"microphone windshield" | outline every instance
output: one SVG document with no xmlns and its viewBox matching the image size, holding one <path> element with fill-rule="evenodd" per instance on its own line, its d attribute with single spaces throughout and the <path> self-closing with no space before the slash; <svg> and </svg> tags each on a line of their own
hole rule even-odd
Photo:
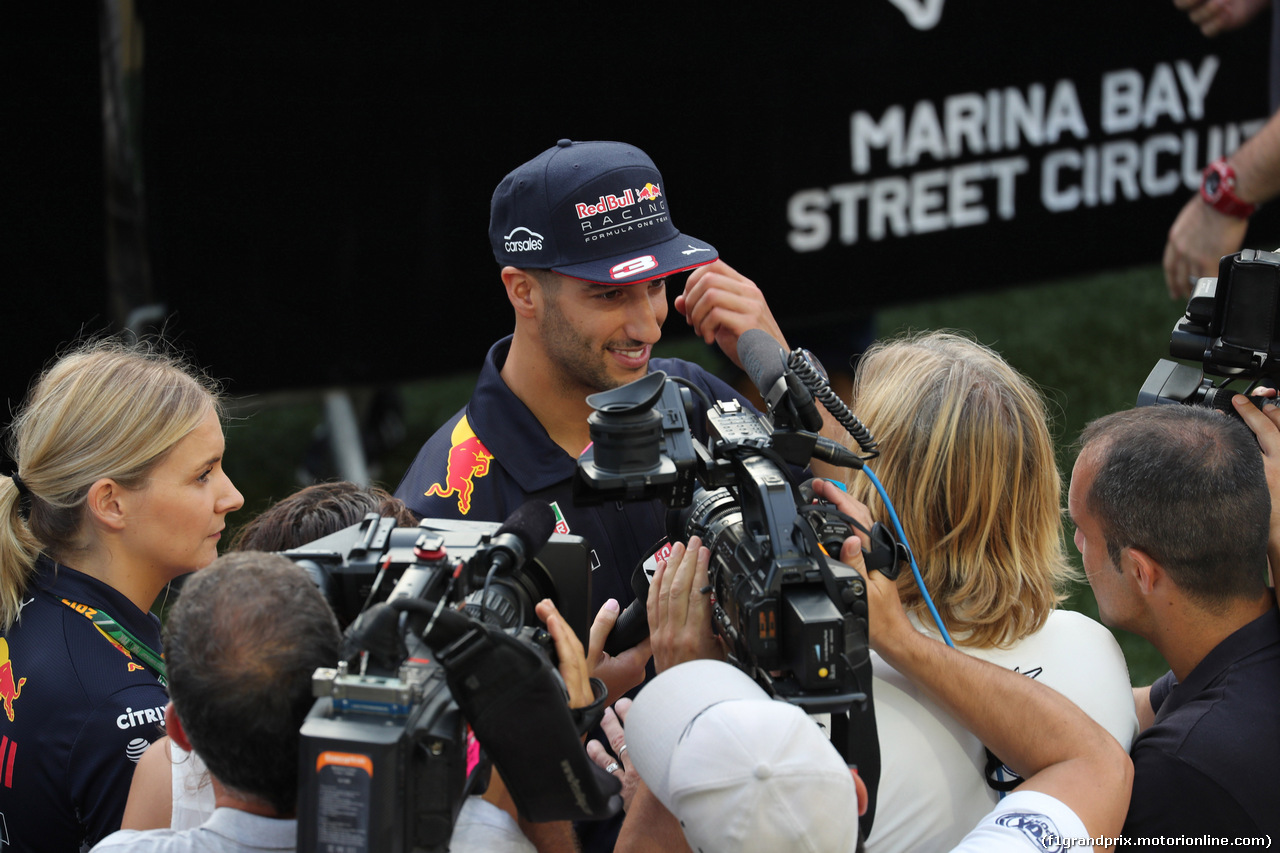
<svg viewBox="0 0 1280 853">
<path fill-rule="evenodd" d="M 538 553 L 548 542 L 555 528 L 555 513 L 547 502 L 539 500 L 531 500 L 519 507 L 500 527 L 496 533 L 495 539 L 505 534 L 510 534 L 518 538 L 525 547 L 525 556 L 532 556 Z"/>
<path fill-rule="evenodd" d="M 738 340 L 737 351 L 744 370 L 760 393 L 767 399 L 772 388 L 784 374 L 786 369 L 786 353 L 774 338 L 764 331 L 757 329 L 751 329 L 743 333 Z"/>
</svg>

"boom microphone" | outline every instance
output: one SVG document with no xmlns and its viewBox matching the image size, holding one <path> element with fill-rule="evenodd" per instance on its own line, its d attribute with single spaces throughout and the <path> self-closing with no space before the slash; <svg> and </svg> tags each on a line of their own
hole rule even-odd
<svg viewBox="0 0 1280 853">
<path fill-rule="evenodd" d="M 741 335 L 738 342 L 738 353 L 744 370 L 763 397 L 772 413 L 785 398 L 804 429 L 815 432 L 822 428 L 822 416 L 814 403 L 812 394 L 796 374 L 788 368 L 788 359 L 785 351 L 771 335 L 759 329 L 750 329 Z"/>
<path fill-rule="evenodd" d="M 786 356 L 784 351 L 774 338 L 764 331 L 757 329 L 749 329 L 740 336 L 737 347 L 738 354 L 744 370 L 760 393 L 767 401 L 774 392 L 778 380 L 782 379 L 786 371 Z"/>
</svg>

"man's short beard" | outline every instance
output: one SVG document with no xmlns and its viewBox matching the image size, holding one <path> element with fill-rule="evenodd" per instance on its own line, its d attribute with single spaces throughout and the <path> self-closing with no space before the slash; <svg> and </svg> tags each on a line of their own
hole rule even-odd
<svg viewBox="0 0 1280 853">
<path fill-rule="evenodd" d="M 584 389 L 591 393 L 609 390 L 623 384 L 620 380 L 610 375 L 605 362 L 607 355 L 603 349 L 594 349 L 589 341 L 585 340 L 560 309 L 555 298 L 547 298 L 541 335 L 548 358 L 557 368 L 556 382 L 567 391 L 575 392 Z"/>
</svg>

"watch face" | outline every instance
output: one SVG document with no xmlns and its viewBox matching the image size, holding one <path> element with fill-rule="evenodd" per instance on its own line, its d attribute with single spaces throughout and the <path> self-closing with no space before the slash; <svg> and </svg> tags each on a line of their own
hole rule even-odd
<svg viewBox="0 0 1280 853">
<path fill-rule="evenodd" d="M 1207 196 L 1212 199 L 1217 197 L 1219 193 L 1221 185 L 1221 175 L 1216 171 L 1211 171 L 1204 177 L 1204 189 Z"/>
</svg>

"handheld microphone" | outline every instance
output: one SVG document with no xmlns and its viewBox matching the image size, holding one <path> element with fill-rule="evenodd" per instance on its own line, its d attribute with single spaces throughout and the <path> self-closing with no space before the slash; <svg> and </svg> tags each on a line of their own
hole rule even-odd
<svg viewBox="0 0 1280 853">
<path fill-rule="evenodd" d="M 502 524 L 484 549 L 477 554 L 473 576 L 481 578 L 491 570 L 496 576 L 511 575 L 528 559 L 538 554 L 550 539 L 555 527 L 555 515 L 547 501 L 531 500 L 522 505 Z"/>
<path fill-rule="evenodd" d="M 647 614 L 647 600 L 650 584 L 649 576 L 645 565 L 656 558 L 656 554 L 635 567 L 631 581 L 632 590 L 635 598 L 620 614 L 612 630 L 605 641 L 604 651 L 611 656 L 616 656 L 633 647 L 650 635 Z M 662 547 L 667 547 L 664 540 Z"/>
</svg>

